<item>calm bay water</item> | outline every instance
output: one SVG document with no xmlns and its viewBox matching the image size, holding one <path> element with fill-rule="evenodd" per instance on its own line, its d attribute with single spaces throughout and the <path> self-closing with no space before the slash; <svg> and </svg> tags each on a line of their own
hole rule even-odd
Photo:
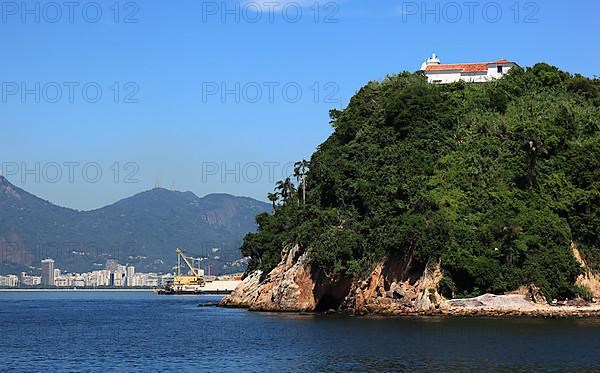
<svg viewBox="0 0 600 373">
<path fill-rule="evenodd" d="M 148 371 L 167 370 L 190 371 L 395 371 L 411 369 L 431 371 L 484 370 L 549 370 L 564 371 L 600 369 L 600 319 L 559 320 L 525 319 L 393 318 L 257 313 L 242 310 L 211 307 L 197 307 L 198 303 L 217 302 L 219 297 L 183 297 L 157 296 L 152 293 L 114 292 L 0 292 L 0 370 L 19 371 Z"/>
</svg>

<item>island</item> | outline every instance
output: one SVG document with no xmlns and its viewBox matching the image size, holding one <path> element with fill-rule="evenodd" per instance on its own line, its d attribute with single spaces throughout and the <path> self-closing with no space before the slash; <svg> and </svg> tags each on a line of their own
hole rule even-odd
<svg viewBox="0 0 600 373">
<path fill-rule="evenodd" d="M 297 162 L 293 175 L 279 182 L 269 196 L 274 212 L 257 215 L 258 232 L 246 235 L 241 250 L 251 260 L 243 282 L 220 305 L 266 311 L 325 312 L 395 315 L 457 315 L 600 316 L 600 307 L 594 301 L 600 298 L 600 250 L 598 236 L 600 229 L 600 80 L 566 72 L 542 62 L 529 68 L 514 67 L 502 77 L 482 84 L 458 81 L 447 84 L 431 84 L 423 72 L 394 74 L 379 82 L 370 82 L 358 91 L 344 110 L 330 110 L 333 133 L 307 161 Z"/>
</svg>

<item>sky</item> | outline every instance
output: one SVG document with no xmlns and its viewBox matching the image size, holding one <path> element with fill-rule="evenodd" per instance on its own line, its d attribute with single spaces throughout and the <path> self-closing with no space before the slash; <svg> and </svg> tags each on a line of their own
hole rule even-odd
<svg viewBox="0 0 600 373">
<path fill-rule="evenodd" d="M 83 210 L 95 209 L 156 186 L 194 192 L 200 196 L 212 193 L 228 193 L 265 200 L 275 182 L 290 174 L 292 162 L 308 158 L 332 132 L 327 111 L 345 107 L 353 94 L 369 81 L 383 79 L 386 75 L 415 70 L 434 51 L 443 63 L 493 61 L 504 57 L 526 67 L 543 61 L 570 72 L 593 77 L 598 74 L 599 3 L 594 1 L 388 1 L 345 0 L 331 1 L 176 1 L 159 0 L 113 1 L 2 1 L 0 12 L 0 90 L 0 162 L 2 173 L 14 184 L 55 204 Z"/>
</svg>

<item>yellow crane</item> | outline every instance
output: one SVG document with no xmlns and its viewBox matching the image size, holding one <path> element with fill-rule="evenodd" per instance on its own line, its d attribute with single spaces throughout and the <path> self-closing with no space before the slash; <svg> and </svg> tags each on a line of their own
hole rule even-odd
<svg viewBox="0 0 600 373">
<path fill-rule="evenodd" d="M 173 285 L 197 285 L 204 286 L 204 278 L 203 271 L 199 268 L 195 268 L 193 262 L 193 258 L 191 262 L 189 257 L 178 247 L 175 252 L 178 254 L 177 276 L 174 276 L 174 280 Z M 192 275 L 181 275 L 181 263 L 182 259 L 189 269 Z"/>
</svg>

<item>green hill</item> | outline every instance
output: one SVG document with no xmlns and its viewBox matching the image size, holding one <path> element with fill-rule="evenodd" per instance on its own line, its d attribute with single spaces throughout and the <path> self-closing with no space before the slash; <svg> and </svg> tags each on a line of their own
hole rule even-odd
<svg viewBox="0 0 600 373">
<path fill-rule="evenodd" d="M 391 256 L 410 256 L 415 269 L 441 262 L 444 275 L 440 290 L 447 296 L 464 296 L 511 291 L 524 284 L 535 283 L 551 298 L 587 293 L 573 284 L 581 270 L 569 247 L 573 240 L 592 268 L 600 269 L 600 82 L 562 72 L 546 64 L 539 64 L 526 70 L 518 68 L 501 80 L 483 84 L 456 83 L 447 85 L 431 85 L 419 74 L 404 73 L 386 78 L 383 82 L 370 82 L 355 95 L 346 110 L 331 110 L 331 123 L 335 130 L 310 159 L 310 169 L 297 189 L 289 182 L 279 184 L 279 207 L 273 216 L 262 214 L 257 217 L 260 232 L 247 235 L 242 248 L 243 253 L 252 257 L 250 269 L 270 270 L 278 262 L 282 247 L 298 244 L 308 252 L 313 266 L 330 277 L 359 278 L 370 272 L 378 261 Z M 304 186 L 307 192 L 305 202 L 301 191 Z"/>
</svg>

